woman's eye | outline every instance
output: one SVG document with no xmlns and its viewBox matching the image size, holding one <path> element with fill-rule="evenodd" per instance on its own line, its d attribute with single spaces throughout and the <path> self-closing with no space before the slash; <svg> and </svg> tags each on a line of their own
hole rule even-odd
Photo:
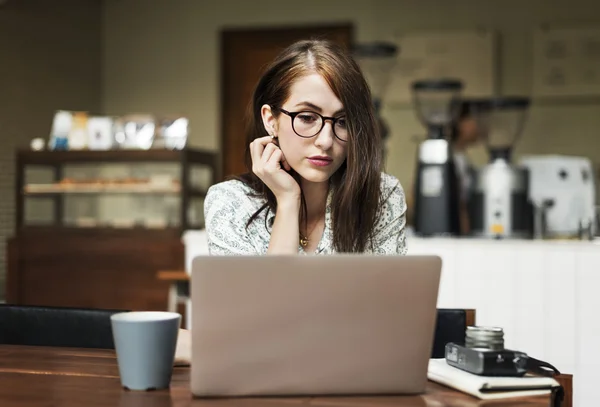
<svg viewBox="0 0 600 407">
<path fill-rule="evenodd" d="M 306 123 L 312 123 L 317 120 L 317 116 L 313 114 L 303 113 L 297 116 L 299 119 Z"/>
<path fill-rule="evenodd" d="M 346 118 L 341 118 L 336 121 L 336 123 L 337 125 L 342 128 L 346 128 L 347 125 Z"/>
</svg>

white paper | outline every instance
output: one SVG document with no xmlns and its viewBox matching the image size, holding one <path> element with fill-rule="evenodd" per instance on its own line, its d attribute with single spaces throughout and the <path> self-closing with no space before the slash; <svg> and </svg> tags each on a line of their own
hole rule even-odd
<svg viewBox="0 0 600 407">
<path fill-rule="evenodd" d="M 535 96 L 600 96 L 600 28 L 584 28 L 540 28 L 535 31 L 534 38 L 533 90 Z"/>
</svg>

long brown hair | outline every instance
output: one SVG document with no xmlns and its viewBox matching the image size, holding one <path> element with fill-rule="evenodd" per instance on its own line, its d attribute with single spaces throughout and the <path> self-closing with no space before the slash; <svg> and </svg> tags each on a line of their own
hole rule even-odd
<svg viewBox="0 0 600 407">
<path fill-rule="evenodd" d="M 346 160 L 330 179 L 330 188 L 333 188 L 332 213 L 333 247 L 336 252 L 364 252 L 371 241 L 379 207 L 382 158 L 381 139 L 369 88 L 359 66 L 345 49 L 331 42 L 323 40 L 306 40 L 297 42 L 287 48 L 267 67 L 255 88 L 248 112 L 245 162 L 248 172 L 236 177 L 248 185 L 256 192 L 256 196 L 264 198 L 267 202 L 248 220 L 248 225 L 255 220 L 262 210 L 276 211 L 276 200 L 274 194 L 252 171 L 252 162 L 249 146 L 254 139 L 268 136 L 262 121 L 261 108 L 265 104 L 280 108 L 290 96 L 290 89 L 295 80 L 308 74 L 317 73 L 323 77 L 343 105 L 349 132 Z M 306 213 L 306 206 L 303 198 L 303 218 Z M 279 112 L 275 109 L 272 113 L 277 116 Z M 298 179 L 298 175 L 292 170 L 292 174 Z"/>
</svg>

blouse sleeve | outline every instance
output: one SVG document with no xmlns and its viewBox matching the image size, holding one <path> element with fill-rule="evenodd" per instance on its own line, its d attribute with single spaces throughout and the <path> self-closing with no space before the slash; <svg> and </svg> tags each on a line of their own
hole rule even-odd
<svg viewBox="0 0 600 407">
<path fill-rule="evenodd" d="M 405 255 L 407 251 L 405 228 L 406 224 L 406 213 L 407 207 L 404 192 L 398 180 L 390 176 L 386 176 L 387 178 L 383 181 L 382 196 L 382 204 L 379 217 L 374 231 L 373 246 L 374 253 L 383 254 L 398 254 Z"/>
<path fill-rule="evenodd" d="M 247 255 L 258 254 L 252 243 L 246 226 L 249 216 L 242 204 L 242 199 L 247 199 L 244 195 L 243 191 L 239 191 L 233 188 L 229 188 L 223 185 L 217 184 L 210 187 L 207 193 L 204 205 L 204 212 L 205 222 L 208 240 L 208 247 L 210 255 Z"/>
</svg>

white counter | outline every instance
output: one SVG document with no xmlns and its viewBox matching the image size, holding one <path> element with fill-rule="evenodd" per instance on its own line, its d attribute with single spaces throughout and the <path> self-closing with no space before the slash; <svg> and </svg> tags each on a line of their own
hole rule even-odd
<svg viewBox="0 0 600 407">
<path fill-rule="evenodd" d="M 574 406 L 598 406 L 597 394 L 594 387 L 600 382 L 600 241 L 590 242 L 568 241 L 499 241 L 472 239 L 423 239 L 412 237 L 408 240 L 409 254 L 438 254 L 444 261 L 438 303 L 439 308 L 472 308 L 476 310 L 477 324 L 503 327 L 505 332 L 505 347 L 523 351 L 534 357 L 547 361 L 562 371 L 574 374 Z"/>
</svg>

